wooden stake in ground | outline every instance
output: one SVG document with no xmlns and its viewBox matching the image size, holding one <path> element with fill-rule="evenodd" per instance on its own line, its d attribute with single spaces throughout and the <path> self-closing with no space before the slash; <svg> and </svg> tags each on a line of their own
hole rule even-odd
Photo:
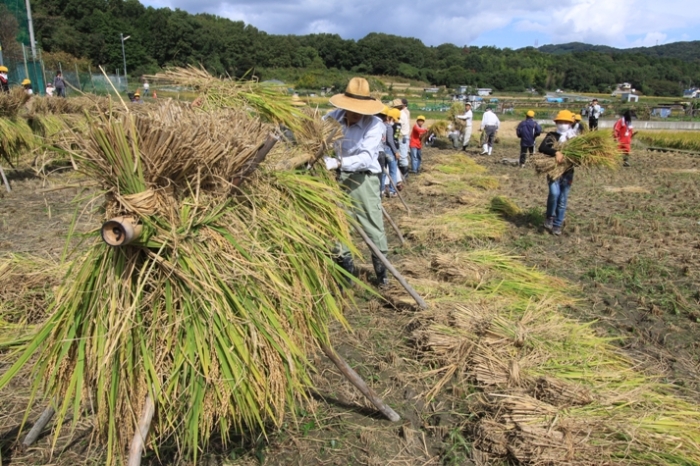
<svg viewBox="0 0 700 466">
<path fill-rule="evenodd" d="M 32 445 L 37 439 L 45 427 L 51 419 L 55 413 L 55 409 L 51 406 L 47 406 L 39 418 L 32 427 L 30 431 L 22 442 L 22 446 L 26 448 Z"/>
<path fill-rule="evenodd" d="M 8 193 L 12 192 L 8 181 L 2 168 L 2 166 L 0 166 L 0 175 L 2 178 L 4 184 Z"/>
<path fill-rule="evenodd" d="M 399 239 L 402 246 L 404 245 L 405 241 L 405 240 L 402 235 L 400 230 L 396 224 L 383 206 L 381 206 L 383 214 L 387 220 L 391 225 L 396 233 Z"/>
<path fill-rule="evenodd" d="M 392 274 L 414 299 L 421 309 L 427 309 L 427 304 L 419 294 L 408 284 L 404 278 L 392 264 L 388 260 L 357 223 L 352 223 L 356 230 L 362 237 L 374 255 L 378 257 L 379 259 Z"/>
<path fill-rule="evenodd" d="M 146 398 L 140 420 L 130 446 L 130 449 L 128 461 L 128 466 L 140 466 L 146 438 L 147 438 L 155 411 L 155 406 L 150 394 Z"/>
<path fill-rule="evenodd" d="M 388 419 L 393 422 L 398 422 L 401 418 L 395 411 L 383 402 L 383 401 L 348 364 L 329 347 L 325 345 L 321 345 L 322 350 L 326 355 L 338 368 L 345 377 L 369 399 L 372 404 Z"/>
</svg>

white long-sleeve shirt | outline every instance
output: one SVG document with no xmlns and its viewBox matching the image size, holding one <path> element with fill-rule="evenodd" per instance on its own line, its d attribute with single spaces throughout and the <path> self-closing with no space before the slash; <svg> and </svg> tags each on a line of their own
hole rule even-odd
<svg viewBox="0 0 700 466">
<path fill-rule="evenodd" d="M 470 111 L 466 111 L 463 115 L 459 115 L 455 117 L 459 119 L 465 120 L 466 126 L 472 126 L 473 120 L 473 115 L 472 110 L 468 110 Z"/>
<path fill-rule="evenodd" d="M 336 153 L 341 159 L 340 170 L 346 172 L 356 172 L 369 171 L 377 175 L 382 172 L 378 159 L 379 152 L 383 146 L 382 137 L 387 132 L 384 124 L 379 118 L 372 116 L 363 116 L 355 125 L 347 126 L 345 118 L 345 110 L 337 109 L 328 113 L 324 118 L 332 118 L 340 123 L 343 133 L 343 138 L 335 142 L 334 148 Z"/>
<path fill-rule="evenodd" d="M 500 121 L 496 114 L 492 111 L 488 110 L 483 115 L 480 128 L 483 130 L 486 126 L 494 126 L 498 129 L 500 126 Z"/>
<path fill-rule="evenodd" d="M 411 131 L 410 122 L 410 112 L 407 108 L 403 108 L 401 112 L 399 123 L 401 128 L 401 137 L 407 141 Z"/>
</svg>

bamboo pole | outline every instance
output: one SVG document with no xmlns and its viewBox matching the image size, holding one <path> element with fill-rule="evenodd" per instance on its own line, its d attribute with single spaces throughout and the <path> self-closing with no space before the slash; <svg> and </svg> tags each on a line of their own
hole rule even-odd
<svg viewBox="0 0 700 466">
<path fill-rule="evenodd" d="M 22 442 L 22 446 L 26 448 L 32 445 L 37 439 L 45 427 L 52 418 L 55 413 L 55 409 L 51 406 L 47 406 L 38 419 L 34 424 L 31 429 Z"/>
<path fill-rule="evenodd" d="M 400 230 L 396 224 L 383 206 L 381 206 L 383 214 L 387 220 L 391 225 L 396 233 L 399 239 L 402 246 L 405 244 L 405 240 L 402 235 Z"/>
<path fill-rule="evenodd" d="M 270 134 L 267 139 L 259 149 L 255 156 L 250 160 L 246 164 L 241 171 L 241 174 L 232 181 L 233 186 L 237 187 L 242 183 L 245 178 L 254 172 L 262 161 L 263 161 L 270 151 L 279 140 L 277 136 Z"/>
<path fill-rule="evenodd" d="M 397 422 L 401 419 L 399 415 L 380 398 L 349 365 L 328 346 L 321 343 L 321 348 L 326 355 L 336 366 L 347 380 L 351 383 L 388 419 L 393 422 Z"/>
<path fill-rule="evenodd" d="M 353 225 L 358 233 L 360 234 L 374 255 L 378 257 L 378 258 L 413 298 L 419 306 L 420 308 L 425 309 L 428 307 L 426 302 L 423 299 L 406 281 L 402 275 L 398 271 L 381 252 L 364 231 L 357 223 L 353 222 Z"/>
<path fill-rule="evenodd" d="M 411 213 L 409 208 L 403 198 L 394 181 L 389 174 L 386 168 L 387 167 L 382 167 L 383 169 L 384 174 L 386 175 L 402 203 L 406 210 L 409 215 Z"/>
<path fill-rule="evenodd" d="M 135 433 L 131 443 L 127 466 L 140 466 L 146 438 L 147 438 L 155 411 L 155 406 L 150 394 L 146 398 L 142 413 Z"/>
</svg>

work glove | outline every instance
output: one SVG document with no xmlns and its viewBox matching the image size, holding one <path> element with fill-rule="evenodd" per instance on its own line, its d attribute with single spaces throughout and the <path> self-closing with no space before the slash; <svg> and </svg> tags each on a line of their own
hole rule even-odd
<svg viewBox="0 0 700 466">
<path fill-rule="evenodd" d="M 327 169 L 329 170 L 333 170 L 338 169 L 340 165 L 338 159 L 333 158 L 326 156 L 325 155 L 324 160 Z"/>
</svg>

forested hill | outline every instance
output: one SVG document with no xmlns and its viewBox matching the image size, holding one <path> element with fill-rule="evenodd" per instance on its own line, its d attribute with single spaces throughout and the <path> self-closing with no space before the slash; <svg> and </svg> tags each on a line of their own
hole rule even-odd
<svg viewBox="0 0 700 466">
<path fill-rule="evenodd" d="M 309 88 L 325 85 L 337 85 L 351 73 L 370 75 L 390 75 L 442 85 L 470 85 L 508 91 L 521 91 L 529 87 L 542 91 L 560 88 L 580 92 L 610 92 L 616 83 L 629 82 L 646 94 L 671 96 L 680 95 L 684 84 L 700 81 L 700 63 L 683 59 L 651 57 L 646 53 L 585 51 L 556 55 L 530 47 L 516 50 L 487 47 L 465 47 L 448 44 L 430 48 L 417 39 L 373 33 L 359 40 L 346 40 L 332 33 L 297 36 L 271 35 L 243 23 L 205 14 L 192 15 L 180 10 L 146 7 L 137 0 L 32 0 L 35 31 L 40 46 L 47 52 L 66 52 L 112 69 L 122 68 L 120 33 L 132 36 L 125 42 L 127 66 L 130 74 L 138 76 L 171 65 L 201 64 L 214 73 L 243 76 L 251 68 L 260 79 L 280 78 Z"/>
<path fill-rule="evenodd" d="M 624 49 L 619 49 L 607 46 L 599 45 L 594 45 L 578 42 L 564 43 L 566 44 L 545 45 L 538 48 L 539 51 L 552 54 L 563 54 L 577 52 L 598 52 L 608 54 L 619 53 L 640 54 L 660 58 L 673 58 L 688 61 L 700 62 L 700 41 L 686 41 L 648 47 L 640 47 Z"/>
</svg>

